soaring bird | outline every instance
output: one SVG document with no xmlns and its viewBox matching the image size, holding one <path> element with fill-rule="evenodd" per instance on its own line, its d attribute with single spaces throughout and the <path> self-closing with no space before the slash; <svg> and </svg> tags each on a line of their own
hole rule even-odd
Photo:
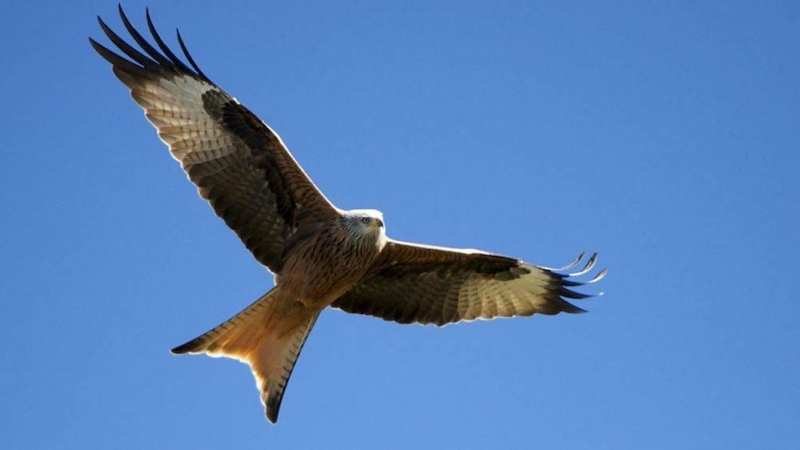
<svg viewBox="0 0 800 450">
<path fill-rule="evenodd" d="M 175 354 L 205 354 L 236 359 L 249 365 L 255 377 L 267 419 L 275 424 L 287 383 L 306 340 L 322 310 L 329 306 L 346 312 L 369 315 L 396 322 L 443 325 L 477 319 L 583 312 L 565 299 L 581 299 L 591 296 L 571 289 L 600 280 L 607 273 L 604 269 L 584 283 L 573 279 L 591 272 L 597 259 L 594 253 L 580 271 L 565 273 L 582 261 L 583 253 L 573 263 L 560 269 L 548 269 L 505 256 L 478 251 L 428 246 L 388 239 L 380 211 L 369 209 L 343 211 L 332 204 L 303 171 L 280 138 L 268 125 L 210 80 L 192 59 L 178 31 L 177 38 L 187 62 L 183 62 L 161 39 L 147 11 L 147 24 L 157 49 L 133 27 L 120 6 L 122 22 L 139 50 L 122 39 L 98 17 L 99 25 L 121 55 L 90 38 L 91 46 L 113 66 L 113 72 L 129 89 L 133 98 L 201 195 L 236 234 L 255 258 L 274 274 L 275 287 L 231 319 L 171 351 Z"/>
</svg>

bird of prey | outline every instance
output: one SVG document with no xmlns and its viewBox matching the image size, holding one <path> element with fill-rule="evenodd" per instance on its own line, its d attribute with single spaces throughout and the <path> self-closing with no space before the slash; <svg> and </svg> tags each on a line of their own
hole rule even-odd
<svg viewBox="0 0 800 450">
<path fill-rule="evenodd" d="M 574 280 L 594 269 L 596 254 L 577 273 L 564 272 L 580 262 L 583 253 L 570 265 L 561 269 L 549 269 L 504 256 L 484 252 L 420 245 L 387 238 L 382 215 L 378 210 L 342 210 L 333 205 L 309 178 L 274 131 L 238 101 L 213 83 L 195 63 L 178 32 L 177 38 L 187 62 L 182 61 L 161 39 L 147 11 L 147 24 L 157 49 L 133 27 L 120 7 L 121 20 L 139 50 L 121 38 L 98 17 L 100 26 L 121 55 L 89 38 L 94 49 L 113 66 L 113 73 L 128 87 L 133 98 L 204 199 L 237 235 L 254 257 L 274 274 L 275 287 L 234 317 L 198 337 L 171 350 L 176 354 L 202 354 L 233 358 L 248 364 L 254 374 L 268 421 L 276 423 L 284 391 L 301 350 L 321 311 L 328 306 L 350 313 L 370 315 L 394 322 L 443 325 L 477 319 L 584 311 L 565 300 L 590 297 L 572 288 L 596 281 L 605 276 L 605 269 L 584 283 Z"/>
</svg>

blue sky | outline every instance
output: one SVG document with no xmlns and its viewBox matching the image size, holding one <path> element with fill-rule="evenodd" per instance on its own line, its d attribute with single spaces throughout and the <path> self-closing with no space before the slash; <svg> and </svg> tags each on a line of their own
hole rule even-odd
<svg viewBox="0 0 800 450">
<path fill-rule="evenodd" d="M 792 448 L 800 444 L 800 302 L 795 294 L 800 220 L 800 9 L 795 2 L 423 2 L 321 4 L 306 2 L 173 2 L 148 5 L 163 36 L 179 26 L 198 64 L 216 82 L 275 128 L 319 187 L 341 208 L 381 208 L 391 237 L 430 244 L 486 249 L 547 266 L 563 265 L 581 251 L 598 251 L 610 275 L 598 286 L 606 295 L 581 302 L 589 314 L 473 323 L 442 328 L 399 325 L 331 310 L 323 313 L 296 368 L 276 427 L 266 423 L 249 370 L 237 361 L 171 356 L 168 350 L 234 314 L 271 287 L 272 279 L 197 195 L 124 88 L 88 44 L 89 35 L 106 43 L 94 19 L 98 13 L 121 32 L 115 2 L 40 2 L 6 4 L 0 17 L 5 67 L 0 76 L 4 136 L 0 172 L 3 362 L 0 367 L 0 448 L 56 449 L 201 448 L 490 448 Z M 132 22 L 143 27 L 145 2 L 124 3 Z"/>
</svg>

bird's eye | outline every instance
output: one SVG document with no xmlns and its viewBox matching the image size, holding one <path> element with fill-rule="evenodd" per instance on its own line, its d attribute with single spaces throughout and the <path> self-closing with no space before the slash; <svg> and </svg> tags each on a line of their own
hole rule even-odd
<svg viewBox="0 0 800 450">
<path fill-rule="evenodd" d="M 369 224 L 370 222 L 370 218 L 366 217 L 365 217 L 361 219 L 361 222 L 364 224 Z"/>
</svg>

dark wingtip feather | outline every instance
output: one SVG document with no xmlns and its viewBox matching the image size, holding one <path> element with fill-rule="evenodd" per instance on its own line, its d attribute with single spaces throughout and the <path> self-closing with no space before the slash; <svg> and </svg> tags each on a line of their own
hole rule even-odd
<svg viewBox="0 0 800 450">
<path fill-rule="evenodd" d="M 555 270 L 555 271 L 560 272 L 565 271 L 574 267 L 578 264 L 579 264 L 585 255 L 585 252 L 581 252 L 573 261 L 566 265 L 560 268 L 556 269 Z"/>
<path fill-rule="evenodd" d="M 596 263 L 597 257 L 597 253 L 594 253 L 589 259 L 586 264 L 582 269 L 577 272 L 571 273 L 567 276 L 574 277 L 583 275 L 587 273 L 592 270 L 592 269 Z"/>
<path fill-rule="evenodd" d="M 162 66 L 168 68 L 173 68 L 174 66 L 171 61 L 156 50 L 132 25 L 124 11 L 121 5 L 118 5 L 118 10 L 123 23 L 128 32 L 139 45 L 149 56 L 155 60 Z"/>
<path fill-rule="evenodd" d="M 603 269 L 587 281 L 578 281 L 571 278 L 587 275 L 595 266 L 598 258 L 598 253 L 593 253 L 582 269 L 576 272 L 571 273 L 555 273 L 562 278 L 559 293 L 559 297 L 567 304 L 573 306 L 563 299 L 571 299 L 580 300 L 596 296 L 602 294 L 587 294 L 570 289 L 583 286 L 597 282 L 604 278 L 608 271 L 607 267 Z M 567 269 L 575 266 L 583 258 L 584 252 L 579 257 L 569 265 L 565 267 Z M 563 310 L 567 312 L 575 312 L 568 309 Z M 583 309 L 579 312 L 585 312 Z M 563 272 L 564 269 L 559 270 Z"/>
<path fill-rule="evenodd" d="M 182 71 L 192 75 L 198 75 L 175 55 L 164 42 L 157 31 L 154 25 L 149 12 L 149 7 L 146 11 L 146 17 L 149 30 L 159 48 L 170 61 Z"/>
<path fill-rule="evenodd" d="M 188 61 L 197 73 L 200 78 L 210 83 L 211 81 L 203 72 L 198 66 L 189 52 L 183 40 L 179 30 L 176 29 L 177 38 L 180 46 L 182 50 Z"/>
<path fill-rule="evenodd" d="M 98 21 L 102 30 L 113 44 L 126 55 L 134 61 L 144 67 L 151 68 L 151 69 L 156 67 L 156 62 L 150 59 L 146 56 L 130 45 L 118 35 L 98 16 Z"/>
<path fill-rule="evenodd" d="M 608 272 L 608 268 L 604 268 L 596 275 L 590 280 L 585 283 L 585 284 L 589 284 L 597 282 L 601 280 L 606 276 Z"/>
<path fill-rule="evenodd" d="M 115 53 L 93 39 L 89 38 L 90 43 L 97 53 L 114 66 L 114 68 L 130 73 L 143 75 L 144 69 L 141 67 Z"/>
<path fill-rule="evenodd" d="M 579 299 L 577 300 L 588 298 L 594 295 L 589 294 L 585 294 L 574 291 L 563 286 L 560 291 L 560 296 L 572 299 Z"/>
<path fill-rule="evenodd" d="M 562 299 L 561 304 L 561 310 L 564 312 L 572 314 L 580 314 L 585 313 L 588 311 L 572 304 Z"/>
</svg>

